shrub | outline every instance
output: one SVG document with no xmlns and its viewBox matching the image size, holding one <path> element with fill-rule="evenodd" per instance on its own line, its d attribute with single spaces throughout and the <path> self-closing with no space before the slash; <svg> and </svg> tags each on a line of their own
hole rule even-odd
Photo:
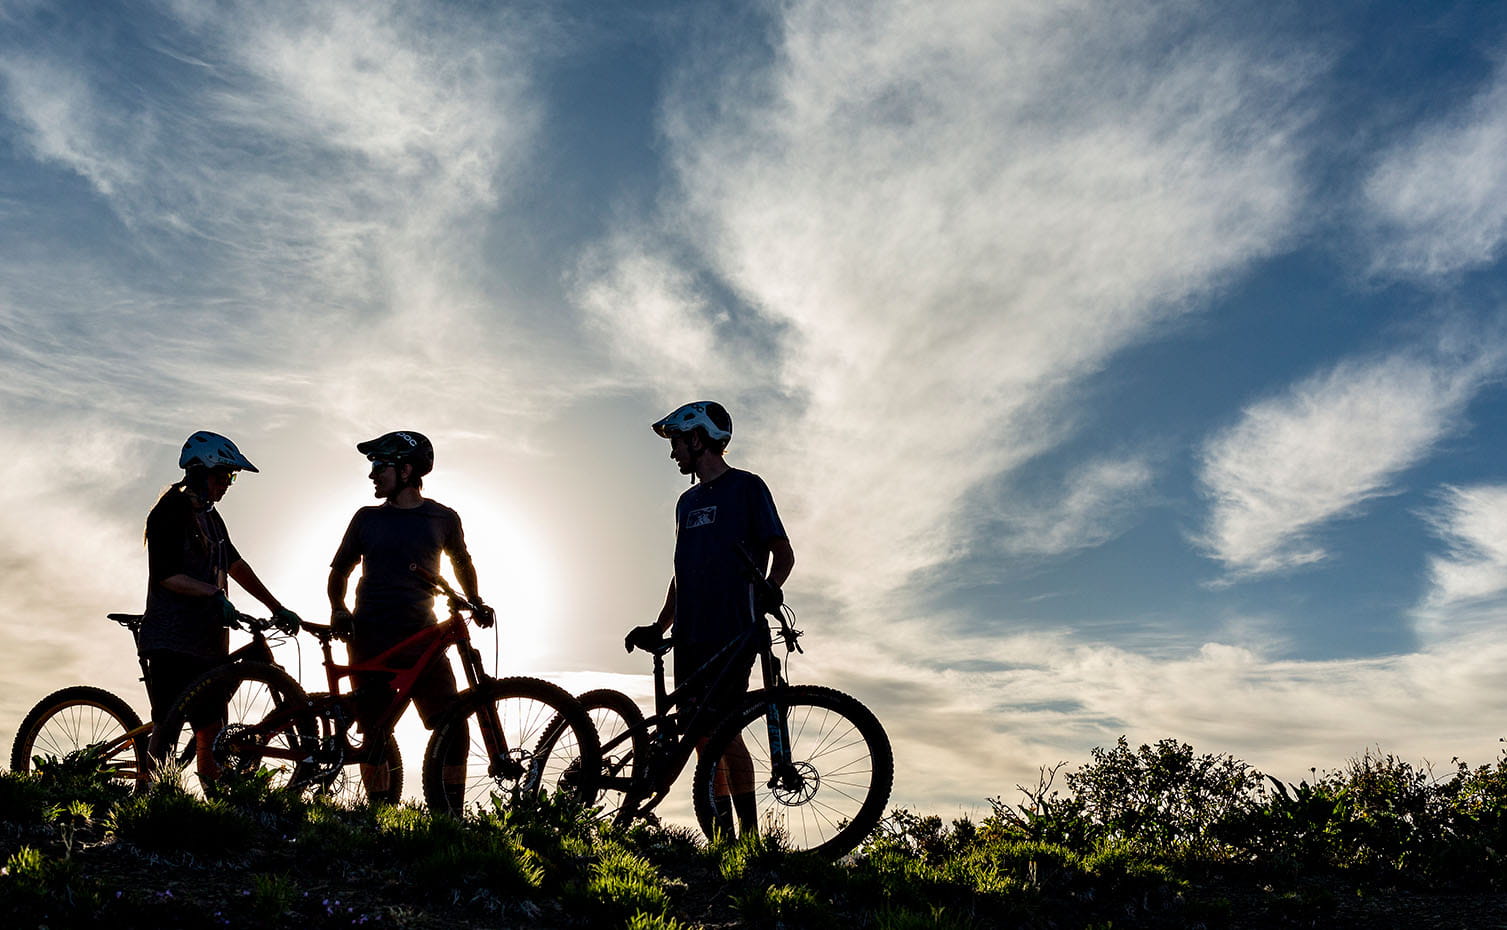
<svg viewBox="0 0 1507 930">
<path fill-rule="evenodd" d="M 129 799 L 118 806 L 108 818 L 109 827 L 120 838 L 148 850 L 167 853 L 181 852 L 218 858 L 244 853 L 260 835 L 257 825 L 246 812 L 221 799 L 195 799 L 168 782 L 156 782 L 146 793 Z"/>
<path fill-rule="evenodd" d="M 266 925 L 274 923 L 284 915 L 298 896 L 298 885 L 289 876 L 278 874 L 258 874 L 253 876 L 248 909 L 251 917 L 260 925 Z"/>
<path fill-rule="evenodd" d="M 1263 776 L 1243 762 L 1224 754 L 1195 755 L 1191 746 L 1168 738 L 1132 751 L 1123 735 L 1113 749 L 1094 748 L 1091 763 L 1065 777 L 1084 814 L 1106 837 L 1126 839 L 1145 851 L 1220 858 L 1226 850 L 1219 833 L 1222 824 L 1244 817 L 1264 800 L 1261 790 Z"/>
<path fill-rule="evenodd" d="M 1054 787 L 1055 778 L 1067 763 L 1063 762 L 1040 768 L 1037 785 L 1033 790 L 1017 784 L 1017 789 L 1025 797 L 1025 803 L 1009 805 L 997 796 L 987 799 L 992 811 L 981 827 L 986 837 L 1000 836 L 1062 845 L 1073 849 L 1084 850 L 1090 847 L 1099 830 L 1088 818 L 1082 802 L 1072 795 L 1064 795 Z"/>
<path fill-rule="evenodd" d="M 81 875 L 75 862 L 68 860 L 50 859 L 33 847 L 22 847 L 9 857 L 0 873 L 0 913 L 4 913 L 11 926 L 42 926 L 48 923 L 59 922 L 63 925 L 86 924 L 86 917 L 99 909 L 102 902 L 95 882 Z"/>
<path fill-rule="evenodd" d="M 824 921 L 829 911 L 827 904 L 813 889 L 805 885 L 778 884 L 765 887 L 756 887 L 741 895 L 733 895 L 733 905 L 743 923 L 748 924 L 781 923 L 797 926 L 812 926 Z"/>
<path fill-rule="evenodd" d="M 648 860 L 619 846 L 610 845 L 601 850 L 599 859 L 592 867 L 586 890 L 592 902 L 600 909 L 608 913 L 627 916 L 637 913 L 663 914 L 669 906 L 669 897 L 665 888 L 671 885 Z"/>
</svg>

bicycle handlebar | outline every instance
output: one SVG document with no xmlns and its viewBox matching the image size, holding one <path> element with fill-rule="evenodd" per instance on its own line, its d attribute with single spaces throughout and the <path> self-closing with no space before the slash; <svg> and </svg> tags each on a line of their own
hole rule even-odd
<svg viewBox="0 0 1507 930">
<path fill-rule="evenodd" d="M 484 605 L 474 603 L 454 590 L 442 576 L 432 573 L 416 563 L 410 563 L 409 571 L 417 575 L 437 593 L 443 594 L 454 608 L 475 611 L 479 609 Z"/>
<path fill-rule="evenodd" d="M 237 611 L 235 617 L 235 622 L 227 625 L 233 628 L 247 630 L 253 633 L 266 633 L 270 631 L 286 632 L 280 627 L 275 619 L 258 617 Z"/>
</svg>

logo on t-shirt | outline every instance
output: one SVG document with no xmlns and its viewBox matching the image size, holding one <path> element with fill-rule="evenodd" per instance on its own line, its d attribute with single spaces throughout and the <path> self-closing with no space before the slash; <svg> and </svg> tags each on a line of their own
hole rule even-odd
<svg viewBox="0 0 1507 930">
<path fill-rule="evenodd" d="M 690 511 L 687 515 L 685 523 L 686 528 L 694 528 L 713 524 L 715 520 L 717 507 L 715 505 Z"/>
</svg>

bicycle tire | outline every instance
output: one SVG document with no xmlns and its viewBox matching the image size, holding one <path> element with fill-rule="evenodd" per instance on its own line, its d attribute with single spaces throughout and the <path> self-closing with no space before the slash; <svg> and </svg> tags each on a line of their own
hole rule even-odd
<svg viewBox="0 0 1507 930">
<path fill-rule="evenodd" d="M 314 792 L 328 798 L 341 806 L 354 807 L 369 803 L 401 804 L 404 771 L 403 762 L 399 745 L 393 733 L 387 733 L 380 760 L 389 763 L 389 788 L 369 797 L 359 768 L 360 758 L 347 759 L 343 765 L 331 775 L 317 777 L 312 785 Z M 315 718 L 320 728 L 319 737 L 322 745 L 328 745 L 329 741 L 342 736 L 327 714 L 320 713 L 318 709 L 331 699 L 328 692 L 315 692 L 308 695 L 311 706 L 316 709 Z"/>
<path fill-rule="evenodd" d="M 147 751 L 147 732 L 139 716 L 129 703 L 111 692 L 93 686 L 80 685 L 62 688 L 43 698 L 24 716 L 13 741 L 9 767 L 14 773 L 34 772 L 34 757 L 55 757 L 61 760 L 91 746 L 101 746 L 101 766 L 120 780 L 135 786 L 145 783 L 152 769 L 150 757 Z"/>
<path fill-rule="evenodd" d="M 247 775 L 264 770 L 270 772 L 268 786 L 280 790 L 299 790 L 309 786 L 315 767 L 307 749 L 315 744 L 318 730 L 305 692 L 293 678 L 276 665 L 250 661 L 221 666 L 206 672 L 184 689 L 161 725 L 172 757 L 184 758 L 185 743 L 191 746 L 194 737 L 187 721 L 200 714 L 225 714 L 213 742 L 213 757 L 225 773 Z M 185 789 L 193 783 L 184 771 Z M 269 746 L 278 753 L 269 757 Z M 275 722 L 264 726 L 275 715 Z"/>
<path fill-rule="evenodd" d="M 734 739 L 741 736 L 753 763 L 753 784 L 760 833 L 781 835 L 784 848 L 837 858 L 851 851 L 871 833 L 881 819 L 893 784 L 894 764 L 890 742 L 877 718 L 859 700 L 834 689 L 816 686 L 792 686 L 751 692 L 740 711 L 723 719 L 714 729 L 697 763 L 693 783 L 694 805 L 699 825 L 709 838 L 714 836 L 715 781 L 718 767 L 727 758 Z M 765 713 L 770 704 L 780 708 L 788 725 L 791 759 L 795 772 L 783 780 L 773 771 Z"/>
<path fill-rule="evenodd" d="M 648 756 L 649 741 L 643 713 L 635 702 L 625 693 L 611 689 L 595 689 L 578 695 L 576 699 L 590 718 L 598 737 L 602 762 L 597 797 L 594 802 L 603 817 L 615 818 L 621 815 L 629 817 L 647 793 L 637 784 L 638 767 Z M 540 744 L 547 744 L 565 729 L 565 718 L 556 718 L 546 729 Z M 625 781 L 632 783 L 627 788 L 608 787 L 608 779 L 618 782 Z"/>
<path fill-rule="evenodd" d="M 422 770 L 424 797 L 432 812 L 460 816 L 478 809 L 499 809 L 530 802 L 550 793 L 562 793 L 587 806 L 593 801 L 600 755 L 596 732 L 584 709 L 568 692 L 548 682 L 526 676 L 488 680 L 462 693 L 436 724 L 427 745 Z M 505 759 L 492 760 L 484 743 L 482 729 L 475 718 L 495 711 L 508 752 Z M 446 784 L 447 755 L 463 755 L 463 772 L 454 773 L 458 792 Z M 566 722 L 546 742 L 545 733 L 558 718 Z"/>
</svg>

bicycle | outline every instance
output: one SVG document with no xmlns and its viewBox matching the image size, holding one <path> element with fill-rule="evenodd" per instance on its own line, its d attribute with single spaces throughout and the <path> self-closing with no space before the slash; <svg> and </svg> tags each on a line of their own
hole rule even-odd
<svg viewBox="0 0 1507 930">
<path fill-rule="evenodd" d="M 147 783 L 157 768 L 148 748 L 155 724 L 143 721 L 128 701 L 107 690 L 89 685 L 74 685 L 55 691 L 36 703 L 22 720 L 13 741 L 10 763 L 12 772 L 33 772 L 37 761 L 50 757 L 63 761 L 89 750 L 96 754 L 100 769 L 137 788 Z M 279 631 L 272 620 L 238 613 L 237 622 L 251 632 L 253 640 L 228 654 L 226 664 L 242 662 L 272 662 L 271 642 L 277 641 Z M 111 613 L 106 617 L 129 630 L 139 647 L 143 614 Z M 191 771 L 195 759 L 191 740 L 172 756 L 178 772 Z M 142 671 L 141 682 L 149 681 L 149 665 L 137 652 Z"/>
<path fill-rule="evenodd" d="M 652 656 L 656 707 L 647 720 L 629 695 L 610 689 L 591 690 L 577 697 L 600 730 L 603 766 L 597 780 L 604 796 L 603 812 L 623 824 L 648 815 L 665 799 L 702 739 L 705 743 L 693 775 L 693 802 L 699 826 L 708 838 L 717 838 L 718 781 L 731 769 L 746 768 L 739 742 L 753 761 L 758 828 L 764 834 L 780 834 L 791 851 L 812 851 L 835 859 L 851 851 L 878 825 L 893 784 L 893 753 L 887 736 L 876 716 L 854 697 L 828 687 L 788 684 L 774 643 L 785 646 L 785 657 L 802 650 L 789 608 L 762 612 L 763 619 L 730 643 L 671 693 L 665 687 L 664 657 L 672 647 L 669 639 L 646 649 Z M 694 705 L 687 716 L 677 709 L 688 691 L 710 680 L 704 693 L 715 694 L 750 647 L 758 651 L 763 687 L 744 696 L 734 711 L 718 716 L 708 702 Z M 773 631 L 768 617 L 776 619 L 779 630 Z"/>
<path fill-rule="evenodd" d="M 480 653 L 472 644 L 465 612 L 475 616 L 478 607 L 460 596 L 441 578 L 410 565 L 449 605 L 449 618 L 416 633 L 368 661 L 341 665 L 333 660 L 332 643 L 339 635 L 330 625 L 306 622 L 302 626 L 320 641 L 329 691 L 308 694 L 278 667 L 253 662 L 211 671 L 188 687 L 168 717 L 177 726 L 190 716 L 218 711 L 227 695 L 250 697 L 225 719 L 213 742 L 213 756 L 223 770 L 239 773 L 261 772 L 273 787 L 295 791 L 331 789 L 350 764 L 400 762 L 392 739 L 378 752 L 352 734 L 359 688 L 342 693 L 341 682 L 362 675 L 387 677 L 391 693 L 377 729 L 389 735 L 420 677 L 437 662 L 447 662 L 445 649 L 455 647 L 468 686 L 435 722 L 422 765 L 423 796 L 432 811 L 459 814 L 488 802 L 501 807 L 547 791 L 562 791 L 588 803 L 596 793 L 593 776 L 599 765 L 598 736 L 584 710 L 568 692 L 544 680 L 524 677 L 495 678 L 485 673 Z M 529 750 L 546 724 L 558 721 L 559 752 L 542 757 Z M 401 787 L 391 783 L 380 799 L 394 800 Z"/>
</svg>

